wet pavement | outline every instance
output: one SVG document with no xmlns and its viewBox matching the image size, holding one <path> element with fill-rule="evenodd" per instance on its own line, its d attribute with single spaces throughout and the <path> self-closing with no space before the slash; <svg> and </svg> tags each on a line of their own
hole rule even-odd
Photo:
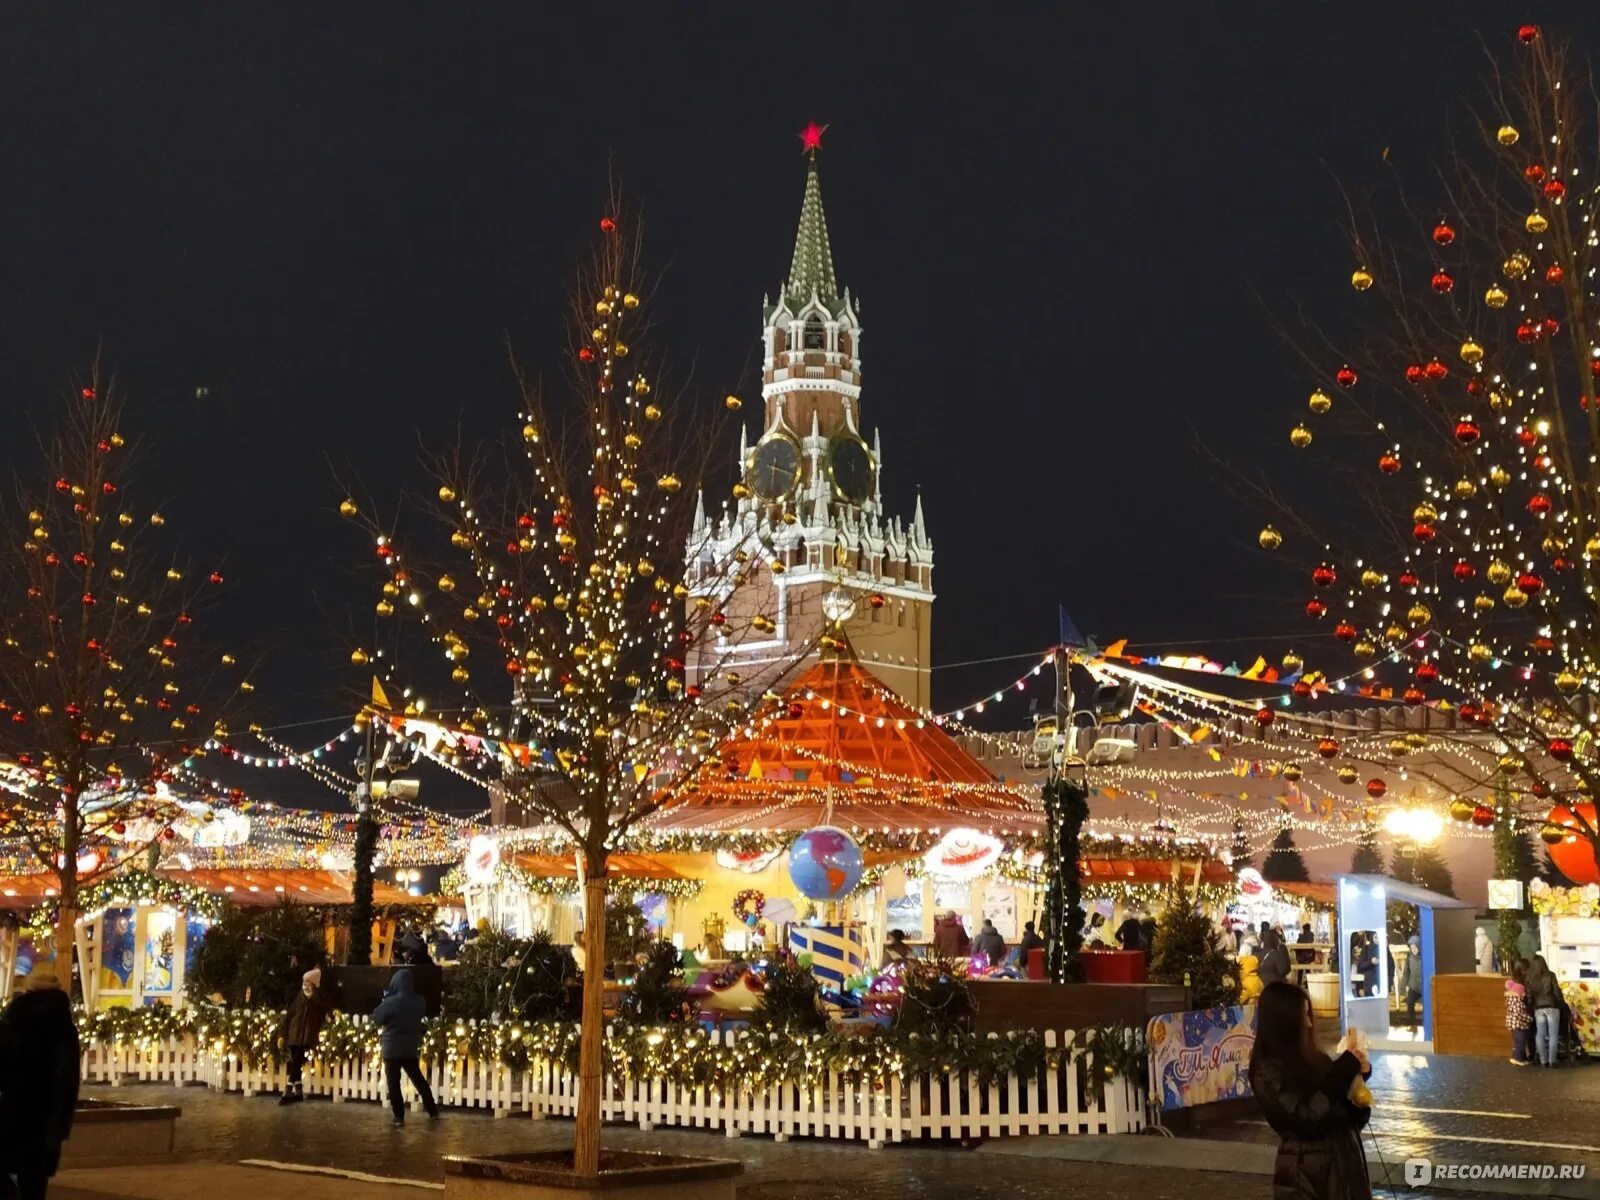
<svg viewBox="0 0 1600 1200">
<path fill-rule="evenodd" d="M 642 1133 L 634 1127 L 608 1126 L 606 1143 L 614 1147 L 737 1158 L 746 1164 L 740 1200 L 888 1200 L 1069 1200 L 1137 1195 L 1142 1200 L 1213 1200 L 1225 1176 L 1204 1172 L 1065 1162 L 994 1155 L 956 1146 L 871 1148 L 799 1139 L 783 1144 L 756 1135 L 738 1138 L 674 1129 Z M 439 1180 L 441 1155 L 506 1153 L 571 1145 L 572 1123 L 558 1120 L 498 1119 L 479 1113 L 449 1113 L 435 1126 L 416 1116 L 403 1131 L 391 1130 L 387 1112 L 376 1105 L 317 1101 L 279 1109 L 275 1097 L 251 1098 L 162 1085 L 90 1089 L 88 1094 L 128 1102 L 179 1104 L 184 1111 L 177 1128 L 179 1157 L 192 1162 L 267 1160 L 333 1167 L 394 1178 Z M 1268 1196 L 1267 1180 L 1249 1180 L 1229 1191 L 1240 1196 Z M 282 1175 L 281 1195 L 296 1194 L 297 1176 Z"/>
<path fill-rule="evenodd" d="M 1500 1163 L 1583 1164 L 1590 1179 L 1600 1179 L 1600 1063 L 1552 1068 L 1516 1067 L 1503 1059 L 1388 1053 L 1374 1055 L 1372 1140 L 1378 1152 L 1390 1162 L 1420 1157 L 1466 1162 Z M 1276 1138 L 1260 1121 L 1246 1121 L 1207 1131 L 1208 1136 L 1271 1143 Z"/>
<path fill-rule="evenodd" d="M 1168 1144 L 1144 1160 L 1156 1165 L 1070 1161 L 1070 1139 L 994 1139 L 980 1147 L 924 1144 L 868 1149 L 865 1145 L 797 1139 L 783 1145 L 758 1135 L 730 1139 L 718 1133 L 610 1126 L 606 1138 L 611 1147 L 739 1158 L 747 1165 L 740 1193 L 743 1200 L 860 1200 L 900 1196 L 916 1200 L 1025 1200 L 1136 1195 L 1143 1200 L 1211 1200 L 1222 1191 L 1236 1197 L 1270 1196 L 1268 1177 L 1217 1174 L 1218 1157 Z M 1600 1067 L 1518 1068 L 1500 1060 L 1383 1054 L 1375 1057 L 1373 1135 L 1367 1146 L 1392 1164 L 1416 1157 L 1459 1163 L 1583 1164 L 1591 1187 L 1600 1187 Z M 181 1105 L 177 1150 L 189 1162 L 234 1163 L 254 1159 L 328 1167 L 391 1178 L 440 1180 L 443 1155 L 509 1153 L 570 1145 L 571 1122 L 453 1111 L 434 1127 L 415 1113 L 404 1131 L 391 1130 L 387 1112 L 375 1104 L 316 1102 L 279 1109 L 274 1096 L 254 1098 L 162 1085 L 90 1089 L 90 1094 L 120 1100 Z M 1206 1141 L 1275 1142 L 1264 1122 L 1248 1119 L 1205 1129 Z M 1134 1158 L 1158 1138 L 1117 1138 Z M 283 1191 L 295 1190 L 288 1175 Z"/>
</svg>

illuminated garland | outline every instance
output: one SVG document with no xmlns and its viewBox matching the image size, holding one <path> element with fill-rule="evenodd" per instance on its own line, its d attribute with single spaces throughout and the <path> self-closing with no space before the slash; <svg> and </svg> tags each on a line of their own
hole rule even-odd
<svg viewBox="0 0 1600 1200">
<path fill-rule="evenodd" d="M 205 919 L 214 921 L 221 916 L 225 904 L 222 899 L 207 892 L 139 869 L 130 869 L 87 886 L 79 894 L 79 908 L 87 914 L 110 908 L 159 905 L 185 909 Z"/>
<path fill-rule="evenodd" d="M 891 1079 L 914 1080 L 956 1071 L 974 1074 L 982 1085 L 1007 1076 L 1031 1078 L 1072 1058 L 1082 1061 L 1093 1086 L 1120 1073 L 1136 1080 L 1143 1077 L 1143 1044 L 1136 1031 L 1118 1027 L 1081 1032 L 1070 1046 L 1050 1048 L 1036 1030 L 1014 1030 L 999 1034 L 918 1035 L 893 1028 L 843 1033 L 750 1035 L 723 1046 L 695 1022 L 642 1027 L 618 1022 L 606 1026 L 604 1047 L 605 1071 L 609 1077 L 663 1079 L 678 1087 L 756 1090 L 779 1084 L 816 1084 L 833 1074 L 850 1084 L 869 1082 L 882 1089 Z M 165 1006 L 77 1014 L 83 1043 L 150 1048 L 169 1039 L 188 1039 L 215 1054 L 246 1063 L 277 1063 L 282 1012 L 221 1010 L 199 1006 L 176 1010 Z M 462 1021 L 440 1018 L 425 1023 L 420 1057 L 429 1063 L 494 1062 L 518 1071 L 546 1063 L 576 1072 L 580 1029 L 573 1022 Z M 337 1012 L 325 1024 L 312 1057 L 321 1064 L 343 1064 L 379 1055 L 379 1029 Z"/>
<path fill-rule="evenodd" d="M 540 897 L 570 898 L 578 895 L 580 890 L 577 879 L 572 876 L 543 876 L 534 874 L 503 860 L 495 869 L 489 885 Z M 607 891 L 612 896 L 628 898 L 657 894 L 676 899 L 688 898 L 698 894 L 704 886 L 703 881 L 695 879 L 649 879 L 617 876 L 609 881 Z M 480 885 L 469 879 L 464 869 L 458 866 L 445 873 L 440 884 L 441 895 L 463 896 L 467 888 Z"/>
</svg>

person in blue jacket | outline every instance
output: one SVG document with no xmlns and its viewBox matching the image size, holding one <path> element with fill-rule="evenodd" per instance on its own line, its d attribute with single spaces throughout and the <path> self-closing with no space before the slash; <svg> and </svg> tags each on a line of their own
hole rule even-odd
<svg viewBox="0 0 1600 1200">
<path fill-rule="evenodd" d="M 412 972 L 403 968 L 394 972 L 384 994 L 384 998 L 370 1018 L 381 1030 L 380 1040 L 388 1097 L 395 1129 L 403 1128 L 405 1111 L 400 1080 L 402 1071 L 418 1092 L 430 1120 L 438 1120 L 438 1107 L 419 1062 L 426 1002 L 415 990 Z"/>
</svg>

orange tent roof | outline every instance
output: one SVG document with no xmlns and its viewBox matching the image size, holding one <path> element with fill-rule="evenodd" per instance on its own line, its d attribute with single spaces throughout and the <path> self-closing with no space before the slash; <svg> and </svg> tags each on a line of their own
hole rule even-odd
<svg viewBox="0 0 1600 1200">
<path fill-rule="evenodd" d="M 159 874 L 181 884 L 225 897 L 239 905 L 270 905 L 284 898 L 310 904 L 347 904 L 352 902 L 352 878 L 348 874 L 315 869 L 253 870 L 223 868 L 163 871 Z M 32 908 L 55 899 L 55 879 L 46 872 L 0 876 L 0 908 Z M 374 903 L 384 905 L 426 902 L 389 884 L 374 880 Z"/>
<path fill-rule="evenodd" d="M 1002 784 L 939 727 L 904 704 L 851 658 L 819 662 L 788 687 L 774 713 L 721 745 L 718 764 L 705 766 L 670 799 L 651 823 L 657 830 L 803 830 L 825 821 L 865 830 L 930 831 L 970 826 L 989 831 L 1032 831 L 1042 823 L 1039 803 L 1029 792 Z"/>
<path fill-rule="evenodd" d="M 615 853 L 608 859 L 608 875 L 613 878 L 668 880 L 683 880 L 691 878 L 661 857 L 634 853 Z M 511 859 L 516 866 L 534 876 L 550 878 L 576 878 L 576 865 L 573 857 L 534 853 L 518 853 Z"/>
</svg>

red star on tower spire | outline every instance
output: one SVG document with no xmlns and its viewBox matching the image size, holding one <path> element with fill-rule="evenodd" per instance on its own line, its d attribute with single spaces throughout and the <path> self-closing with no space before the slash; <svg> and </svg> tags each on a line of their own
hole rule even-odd
<svg viewBox="0 0 1600 1200">
<path fill-rule="evenodd" d="M 813 154 L 821 148 L 822 137 L 829 127 L 828 125 L 819 125 L 812 120 L 797 136 L 802 140 L 803 152 Z"/>
</svg>

